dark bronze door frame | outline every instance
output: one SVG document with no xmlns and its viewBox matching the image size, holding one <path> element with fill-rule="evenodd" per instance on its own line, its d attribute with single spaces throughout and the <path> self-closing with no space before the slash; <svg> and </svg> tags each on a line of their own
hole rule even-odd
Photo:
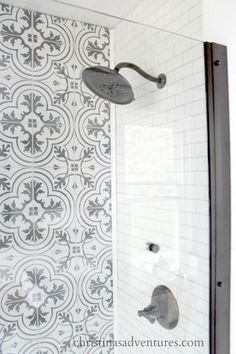
<svg viewBox="0 0 236 354">
<path fill-rule="evenodd" d="M 230 149 L 229 126 L 229 108 L 227 66 L 227 47 L 218 44 L 205 42 L 205 49 L 206 87 L 207 95 L 207 110 L 208 132 L 208 139 L 210 206 L 210 354 L 230 354 L 230 235 L 231 231 L 230 183 Z"/>
</svg>

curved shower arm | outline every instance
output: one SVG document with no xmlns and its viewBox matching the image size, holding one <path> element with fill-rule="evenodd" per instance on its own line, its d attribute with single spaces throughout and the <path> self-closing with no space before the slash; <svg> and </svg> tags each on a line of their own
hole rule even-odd
<svg viewBox="0 0 236 354">
<path fill-rule="evenodd" d="M 157 77 L 150 75 L 144 71 L 138 66 L 132 63 L 128 62 L 121 62 L 116 65 L 114 69 L 115 70 L 118 72 L 119 72 L 119 70 L 123 68 L 127 68 L 131 69 L 135 71 L 143 77 L 149 81 L 157 83 L 158 87 L 162 88 L 165 85 L 166 81 L 166 76 L 163 74 L 161 74 Z"/>
</svg>

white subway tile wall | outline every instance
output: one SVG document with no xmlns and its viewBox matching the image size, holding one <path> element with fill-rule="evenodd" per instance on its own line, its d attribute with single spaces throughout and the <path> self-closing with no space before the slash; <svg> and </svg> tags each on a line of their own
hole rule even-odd
<svg viewBox="0 0 236 354">
<path fill-rule="evenodd" d="M 146 81 L 131 70 L 122 69 L 121 73 L 130 81 L 134 89 L 135 101 L 128 106 L 116 106 L 116 136 L 117 242 L 117 323 L 118 338 L 129 339 L 133 336 L 138 339 L 169 340 L 204 340 L 204 347 L 140 347 L 118 348 L 115 353 L 209 354 L 209 212 L 206 113 L 203 45 L 201 42 L 162 32 L 131 23 L 121 22 L 114 30 L 116 63 L 130 60 L 155 76 L 162 72 L 167 75 L 167 83 L 165 88 L 159 91 L 153 83 Z M 143 317 L 139 318 L 137 312 L 150 304 L 153 289 L 159 285 L 164 285 L 171 289 L 178 302 L 180 315 L 177 327 L 169 331 L 161 327 L 158 323 L 152 324 Z M 176 24 L 172 21 L 172 28 L 185 23 L 187 27 L 190 20 L 198 19 L 200 1 L 191 1 L 192 7 L 182 18 L 180 9 L 186 5 L 186 1 L 175 0 L 179 13 Z M 146 250 L 146 242 L 153 242 L 160 245 L 160 251 L 157 255 Z M 163 1 L 162 11 L 171 12 L 170 1 Z M 152 10 L 139 6 L 140 15 Z M 154 22 L 160 12 L 154 9 L 152 18 Z"/>
<path fill-rule="evenodd" d="M 202 19 L 203 9 L 202 0 L 143 0 L 128 17 L 128 19 L 158 27 L 179 34 L 183 34 L 192 38 L 199 39 L 203 39 L 203 32 Z"/>
</svg>

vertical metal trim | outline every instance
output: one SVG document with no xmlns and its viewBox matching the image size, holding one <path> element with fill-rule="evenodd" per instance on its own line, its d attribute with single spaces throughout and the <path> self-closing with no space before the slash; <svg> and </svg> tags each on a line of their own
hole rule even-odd
<svg viewBox="0 0 236 354">
<path fill-rule="evenodd" d="M 230 256 L 231 220 L 230 185 L 230 149 L 229 126 L 228 74 L 227 69 L 227 47 L 218 44 L 205 42 L 205 58 L 206 80 L 207 102 L 208 144 L 209 176 L 210 212 L 210 354 L 230 354 Z"/>
</svg>

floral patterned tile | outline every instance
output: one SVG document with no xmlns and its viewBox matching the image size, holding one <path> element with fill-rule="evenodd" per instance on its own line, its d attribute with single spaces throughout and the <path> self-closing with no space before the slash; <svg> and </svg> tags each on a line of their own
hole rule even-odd
<svg viewBox="0 0 236 354">
<path fill-rule="evenodd" d="M 85 226 L 91 226 L 95 228 L 98 236 L 97 236 L 101 243 L 109 244 L 111 245 L 112 220 L 111 213 L 111 185 L 110 174 L 107 172 L 100 176 L 96 183 L 96 188 L 88 191 L 85 190 L 78 195 L 76 201 L 76 215 L 78 223 Z"/>
<path fill-rule="evenodd" d="M 40 354 L 44 353 L 49 354 L 61 354 L 60 351 L 58 344 L 58 342 L 54 342 L 50 340 L 50 342 L 45 342 L 42 344 L 41 345 L 38 338 L 34 338 L 36 339 L 29 341 L 28 340 L 24 346 L 22 346 L 18 353 L 21 354 Z"/>
<path fill-rule="evenodd" d="M 62 311 L 72 308 L 76 301 L 76 293 L 72 290 L 75 286 L 74 279 L 70 273 L 57 273 L 54 262 L 43 255 L 43 257 L 34 257 L 23 259 L 19 262 L 14 270 L 13 280 L 4 286 L 2 288 L 0 293 L 2 314 L 2 319 L 10 321 L 13 319 L 17 322 L 17 328 L 28 337 L 44 335 L 56 328 L 57 324 L 57 319 Z"/>
<path fill-rule="evenodd" d="M 94 149 L 98 159 L 101 164 L 106 166 L 110 166 L 111 151 L 110 130 L 110 104 L 100 99 L 96 99 L 93 106 L 88 109 L 84 107 L 81 112 L 77 112 L 75 119 L 75 123 L 76 139 L 80 141 L 89 146 L 92 146 Z"/>
<path fill-rule="evenodd" d="M 32 164 L 33 139 L 32 138 L 32 83 L 25 81 L 13 82 L 12 86 L 9 88 L 8 95 L 4 99 L 0 100 L 0 138 L 1 142 L 7 144 L 9 147 L 9 151 L 13 160 L 15 161 L 14 164 L 28 165 Z"/>
<path fill-rule="evenodd" d="M 98 65 L 109 66 L 110 62 L 110 36 L 109 31 L 107 28 L 83 22 L 76 22 L 75 37 L 75 46 L 76 60 L 81 63 L 85 67 Z"/>
<path fill-rule="evenodd" d="M 53 104 L 51 93 L 38 85 L 25 82 L 18 82 L 9 91 L 8 96 L 3 100 L 0 99 L 0 140 L 11 146 L 12 156 L 15 160 L 25 164 L 32 163 L 32 158 L 37 163 L 48 163 L 52 159 L 52 155 L 53 150 L 58 149 L 59 156 L 59 146 L 63 147 L 69 144 L 72 145 L 75 139 L 74 134 L 74 121 L 72 109 L 64 105 Z M 74 154 L 73 150 L 70 154 Z"/>
<path fill-rule="evenodd" d="M 65 46 L 63 57 L 60 53 L 54 56 L 48 57 L 46 52 L 42 55 L 47 59 L 44 64 L 44 62 L 40 62 L 40 64 L 34 66 L 33 71 L 33 80 L 43 82 L 54 82 L 56 86 L 60 83 L 66 84 L 70 88 L 71 84 L 76 77 L 77 68 L 75 65 L 75 59 L 74 48 L 69 46 Z"/>
<path fill-rule="evenodd" d="M 32 44 L 33 59 L 34 75 L 36 77 L 42 77 L 51 70 L 54 60 L 61 61 L 63 62 L 64 59 L 72 56 L 74 52 L 74 31 L 73 20 L 65 19 L 50 15 L 37 12 L 33 12 L 32 17 L 32 29 L 33 33 Z"/>
<path fill-rule="evenodd" d="M 0 199 L 3 204 L 5 202 L 15 194 L 14 190 L 18 179 L 25 178 L 23 177 L 27 174 L 32 176 L 33 170 L 32 171 L 32 166 L 21 166 L 12 164 L 12 163 L 11 159 L 7 159 L 4 161 L 0 161 Z"/>
<path fill-rule="evenodd" d="M 0 68 L 1 72 L 8 68 L 7 76 L 8 74 L 11 78 L 15 77 L 28 78 L 28 79 L 32 77 L 33 60 L 32 53 L 32 11 L 7 5 L 3 4 L 0 4 L 1 9 L 0 16 Z"/>
<path fill-rule="evenodd" d="M 58 195 L 62 195 L 62 197 L 64 193 L 66 199 L 70 200 L 70 205 L 73 209 L 75 205 L 75 192 L 77 185 L 75 180 L 74 171 L 76 167 L 73 163 L 73 161 L 70 162 L 62 160 L 56 160 L 56 158 L 52 160 L 53 164 L 48 166 L 46 165 L 42 167 L 34 167 L 33 173 L 41 178 L 47 185 L 47 180 L 50 179 L 51 188 L 54 194 Z"/>
<path fill-rule="evenodd" d="M 23 253 L 22 256 L 24 258 L 25 251 L 32 252 L 32 247 L 35 243 L 34 226 L 34 206 L 33 201 L 32 178 L 32 172 L 24 173 L 17 172 L 16 174 L 17 178 L 10 184 L 11 188 L 8 192 L 1 195 L 0 218 L 0 229 L 2 234 L 6 234 L 10 233 L 12 236 L 12 243 L 17 250 L 17 252 Z"/>
<path fill-rule="evenodd" d="M 81 80 L 82 68 L 93 65 L 109 65 L 109 31 L 105 28 L 90 24 L 76 22 L 6 5 L 0 3 L 0 173 L 0 282 L 1 316 L 0 325 L 2 329 L 0 339 L 3 354 L 56 354 L 73 354 L 79 352 L 73 343 L 76 338 L 96 338 L 112 336 L 112 270 L 111 247 L 111 194 L 110 171 L 110 106 L 87 89 Z M 80 353 L 112 353 L 111 349 L 79 348 Z"/>
<path fill-rule="evenodd" d="M 23 341 L 19 338 L 16 338 L 16 333 L 17 329 L 16 322 L 9 323 L 8 321 L 4 321 L 0 318 L 0 328 L 1 332 L 0 339 L 0 344 L 2 352 L 3 353 L 12 354 L 16 353 L 16 349 L 17 351 L 20 345 L 21 346 Z"/>
<path fill-rule="evenodd" d="M 57 155 L 58 159 L 62 159 L 62 153 L 61 149 L 66 149 L 68 154 L 70 154 L 70 158 L 73 159 L 74 151 L 72 150 L 74 139 L 74 125 L 73 108 L 69 103 L 59 104 L 54 100 L 55 98 L 46 85 L 39 85 L 34 82 L 33 89 L 33 100 L 34 98 L 33 114 L 34 124 L 32 133 L 34 144 L 33 157 L 35 165 L 46 164 L 51 164 L 52 157 Z"/>
<path fill-rule="evenodd" d="M 112 319 L 113 315 L 112 309 L 113 305 L 113 293 L 112 270 L 112 265 L 111 252 L 109 248 L 104 247 L 100 252 L 96 254 L 95 262 L 92 267 L 80 267 L 79 265 L 80 261 L 78 260 L 79 275 L 78 278 L 78 294 L 79 304 L 82 304 L 80 313 L 80 317 L 84 322 L 82 329 L 75 337 L 76 342 L 89 340 L 95 340 L 112 339 L 113 333 Z M 101 348 L 93 348 L 84 346 L 83 353 L 96 353 L 98 349 L 101 350 Z M 110 354 L 112 352 L 112 348 L 108 348 Z M 79 289 L 83 289 L 82 294 Z"/>
<path fill-rule="evenodd" d="M 14 233 L 15 241 L 20 244 L 20 248 L 34 252 L 38 249 L 41 249 L 52 242 L 52 235 L 55 230 L 59 230 L 66 224 L 70 225 L 73 221 L 74 216 L 72 211 L 74 210 L 74 202 L 69 193 L 62 191 L 53 190 L 52 184 L 48 182 L 48 176 L 29 172 L 28 174 L 24 173 L 20 175 L 18 174 L 18 178 L 14 181 L 12 190 L 6 193 L 1 196 L 0 216 L 0 223 L 2 230 L 7 232 L 9 230 Z"/>
<path fill-rule="evenodd" d="M 22 259 L 22 254 L 17 251 L 14 247 L 14 238 L 13 231 L 12 233 L 10 229 L 6 231 L 1 228 L 0 231 L 0 288 L 1 288 L 13 280 L 13 275 L 14 271 L 13 270 L 17 263 L 18 261 Z"/>
<path fill-rule="evenodd" d="M 80 301 L 87 304 L 89 307 L 89 304 L 95 305 L 99 310 L 98 315 L 99 317 L 100 312 L 106 317 L 112 316 L 113 295 L 112 266 L 112 258 L 111 251 L 108 247 L 104 247 L 101 252 L 97 254 L 96 260 L 96 264 L 92 267 L 83 268 L 79 271 L 78 284 L 78 294 Z M 83 293 L 80 292 L 79 289 L 83 289 Z"/>
<path fill-rule="evenodd" d="M 33 199 L 33 195 L 32 180 L 33 178 L 32 169 L 27 169 L 19 170 L 18 169 L 12 174 L 9 186 L 11 188 L 6 188 L 7 190 L 1 195 L 0 202 L 0 214 L 3 215 L 7 210 L 10 213 L 19 212 L 22 208 L 26 213 L 27 209 L 23 209 L 25 208 L 26 204 L 30 204 Z M 10 180 L 10 175 L 9 178 Z"/>
</svg>

